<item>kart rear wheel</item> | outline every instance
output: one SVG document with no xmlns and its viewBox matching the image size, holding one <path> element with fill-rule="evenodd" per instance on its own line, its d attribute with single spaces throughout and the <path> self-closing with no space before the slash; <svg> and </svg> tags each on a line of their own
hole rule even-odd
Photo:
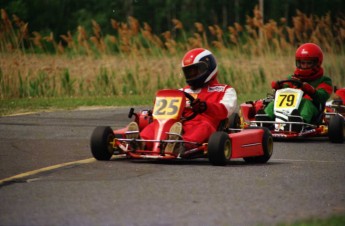
<svg viewBox="0 0 345 226">
<path fill-rule="evenodd" d="M 220 166 L 224 166 L 230 158 L 232 153 L 232 146 L 231 141 L 228 134 L 227 133 L 218 131 L 218 132 L 213 133 L 209 139 L 208 144 L 208 158 L 212 165 Z"/>
<path fill-rule="evenodd" d="M 340 115 L 336 115 L 332 117 L 331 118 L 328 127 L 328 136 L 331 142 L 336 143 L 343 143 L 344 141 L 344 131 L 345 129 L 344 120 Z"/>
<path fill-rule="evenodd" d="M 260 129 L 264 130 L 264 132 L 262 140 L 262 146 L 264 154 L 265 155 L 252 157 L 248 157 L 242 158 L 246 161 L 244 162 L 251 163 L 260 164 L 265 163 L 270 159 L 273 153 L 273 138 L 269 129 L 265 127 L 249 127 L 245 129 Z"/>
<path fill-rule="evenodd" d="M 114 140 L 115 136 L 112 129 L 110 127 L 106 126 L 100 126 L 95 128 L 91 136 L 91 143 L 90 141 L 91 150 L 93 157 L 98 160 L 110 160 L 114 152 L 114 150 L 111 142 Z"/>
</svg>

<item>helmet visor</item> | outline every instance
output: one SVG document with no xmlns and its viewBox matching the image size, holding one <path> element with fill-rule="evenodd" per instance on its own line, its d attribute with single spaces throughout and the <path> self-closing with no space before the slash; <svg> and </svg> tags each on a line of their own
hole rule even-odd
<svg viewBox="0 0 345 226">
<path fill-rule="evenodd" d="M 297 59 L 296 62 L 296 66 L 297 68 L 305 70 L 306 69 L 311 69 L 318 65 L 317 64 L 318 60 L 317 59 L 309 58 L 307 59 Z"/>
<path fill-rule="evenodd" d="M 208 65 L 204 62 L 198 62 L 198 63 L 187 66 L 182 68 L 184 75 L 187 81 L 195 79 L 204 74 L 208 69 Z"/>
</svg>

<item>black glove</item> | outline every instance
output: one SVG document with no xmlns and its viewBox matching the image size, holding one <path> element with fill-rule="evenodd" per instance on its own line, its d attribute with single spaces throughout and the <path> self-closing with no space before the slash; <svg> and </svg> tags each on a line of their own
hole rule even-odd
<svg viewBox="0 0 345 226">
<path fill-rule="evenodd" d="M 202 113 L 206 111 L 207 109 L 207 105 L 205 101 L 201 101 L 200 99 L 195 99 L 191 104 L 193 112 L 200 113 Z"/>
</svg>

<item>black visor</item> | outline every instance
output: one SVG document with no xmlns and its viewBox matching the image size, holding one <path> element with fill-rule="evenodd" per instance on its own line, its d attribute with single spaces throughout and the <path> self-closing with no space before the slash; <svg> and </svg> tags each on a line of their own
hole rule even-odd
<svg viewBox="0 0 345 226">
<path fill-rule="evenodd" d="M 208 69 L 208 65 L 204 62 L 198 62 L 198 63 L 188 66 L 182 68 L 184 75 L 187 81 L 188 80 L 192 80 L 197 78 L 205 73 Z"/>
</svg>

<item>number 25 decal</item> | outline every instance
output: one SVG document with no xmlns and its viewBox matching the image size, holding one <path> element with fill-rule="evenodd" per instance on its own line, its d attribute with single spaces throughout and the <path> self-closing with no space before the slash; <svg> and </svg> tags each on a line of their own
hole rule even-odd
<svg viewBox="0 0 345 226">
<path fill-rule="evenodd" d="M 173 118 L 177 117 L 178 111 L 181 104 L 181 98 L 157 98 L 155 104 L 153 114 L 156 118 Z"/>
</svg>

